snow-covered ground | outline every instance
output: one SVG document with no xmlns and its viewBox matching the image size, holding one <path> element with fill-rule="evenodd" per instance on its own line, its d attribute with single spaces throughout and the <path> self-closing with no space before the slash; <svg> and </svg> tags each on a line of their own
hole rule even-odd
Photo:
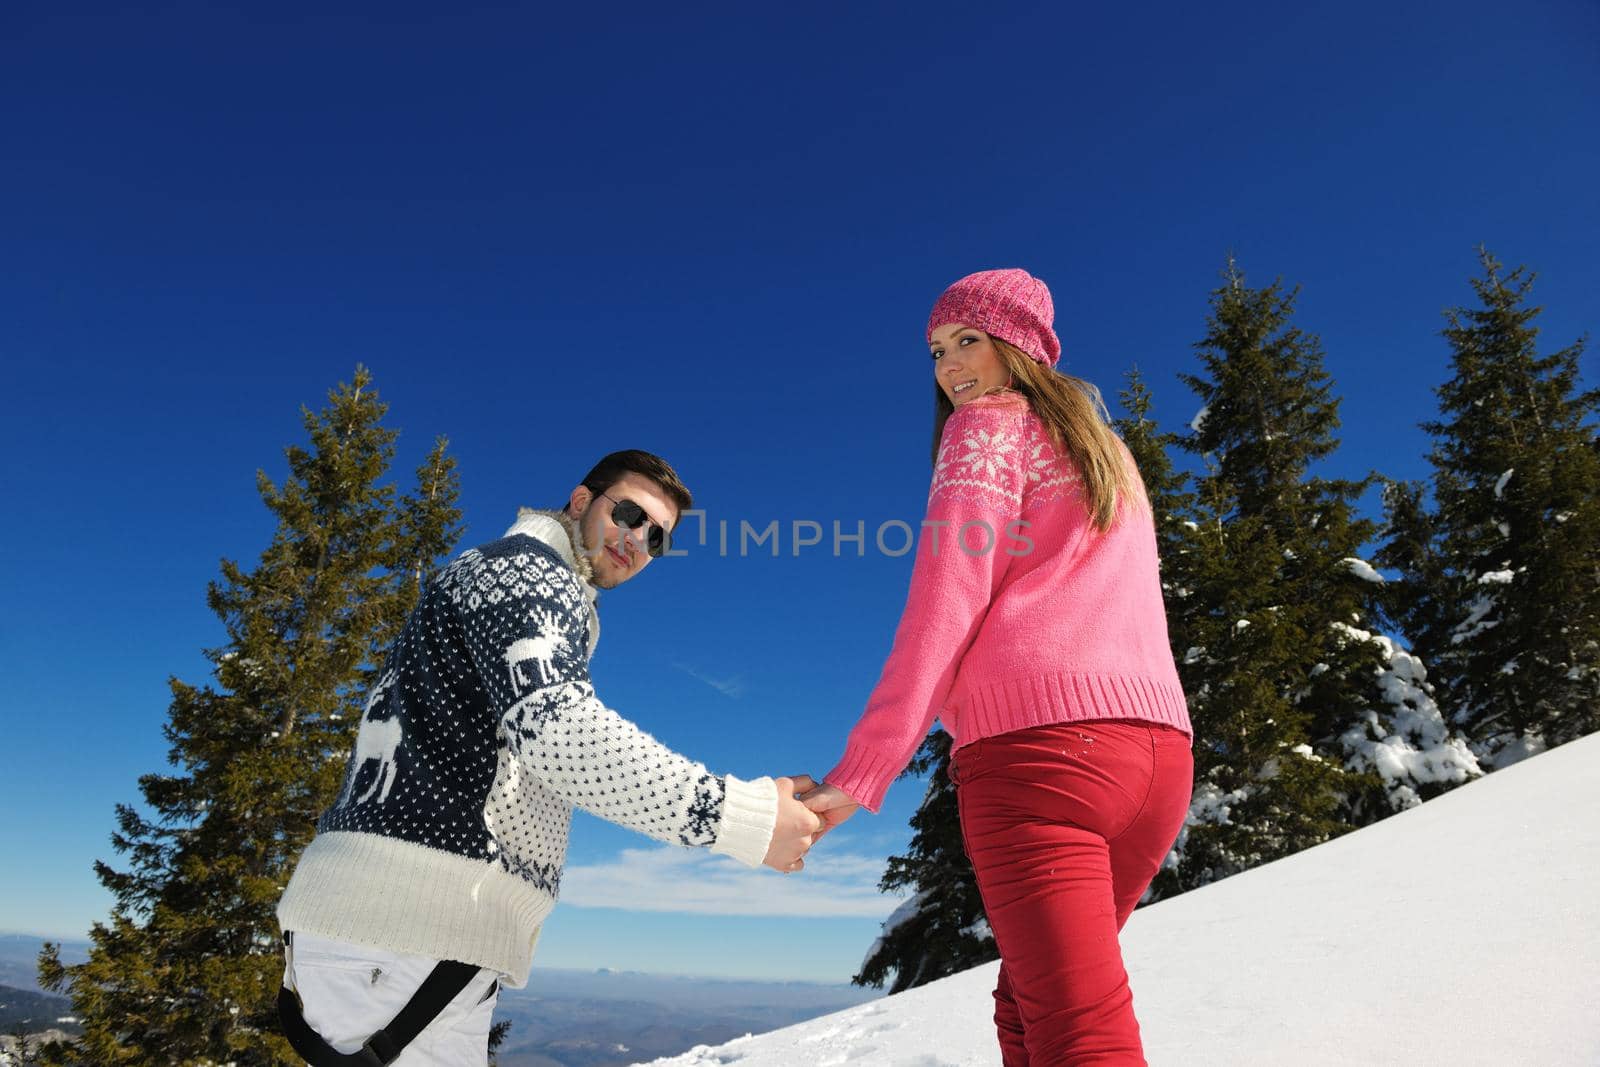
<svg viewBox="0 0 1600 1067">
<path fill-rule="evenodd" d="M 1136 912 L 1122 936 L 1138 1010 L 1152 1067 L 1378 1065 L 1597 1065 L 1600 1057 L 1600 734 L 1539 755 L 1342 839 Z M 791 1027 L 655 1062 L 662 1067 L 778 1067 L 864 1064 L 870 1067 L 947 1067 L 1000 1064 L 989 1021 L 995 963 L 917 989 Z"/>
</svg>

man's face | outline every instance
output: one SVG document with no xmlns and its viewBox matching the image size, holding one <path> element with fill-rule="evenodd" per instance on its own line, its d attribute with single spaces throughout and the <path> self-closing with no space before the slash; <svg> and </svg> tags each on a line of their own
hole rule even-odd
<svg viewBox="0 0 1600 1067">
<path fill-rule="evenodd" d="M 617 501 L 630 500 L 640 505 L 652 521 L 670 530 L 679 517 L 675 505 L 651 479 L 629 472 L 602 495 L 593 495 L 585 486 L 574 489 L 567 508 L 568 514 L 578 521 L 586 552 L 593 563 L 592 584 L 601 589 L 614 588 L 637 574 L 652 560 L 647 551 L 648 525 L 642 525 L 636 530 L 619 527 L 611 517 Z"/>
</svg>

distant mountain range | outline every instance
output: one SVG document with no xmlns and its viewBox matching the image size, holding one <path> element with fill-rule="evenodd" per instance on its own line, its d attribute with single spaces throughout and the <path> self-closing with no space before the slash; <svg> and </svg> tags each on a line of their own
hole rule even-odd
<svg viewBox="0 0 1600 1067">
<path fill-rule="evenodd" d="M 718 1045 L 748 1033 L 763 1033 L 881 997 L 880 992 L 839 985 L 734 981 L 658 976 L 621 972 L 534 971 L 527 989 L 503 991 L 496 1020 L 509 1019 L 513 1026 L 498 1055 L 500 1067 L 617 1067 L 686 1051 L 698 1045 Z"/>
<path fill-rule="evenodd" d="M 0 934 L 0 986 L 12 987 L 17 990 L 38 993 L 43 992 L 37 981 L 37 957 L 46 939 L 56 941 L 61 947 L 61 956 L 64 962 L 73 963 L 84 962 L 88 957 L 89 943 L 85 941 L 73 941 L 41 938 L 35 935 L 19 934 Z"/>
<path fill-rule="evenodd" d="M 0 1034 L 9 1034 L 20 1028 L 25 1033 L 33 1034 L 57 1028 L 70 1033 L 82 1032 L 80 1028 L 70 1021 L 71 1003 L 68 998 L 7 986 L 0 983 Z"/>
</svg>

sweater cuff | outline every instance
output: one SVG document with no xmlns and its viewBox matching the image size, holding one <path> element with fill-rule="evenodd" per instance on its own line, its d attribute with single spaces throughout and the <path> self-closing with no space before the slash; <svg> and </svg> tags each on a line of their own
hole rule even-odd
<svg viewBox="0 0 1600 1067">
<path fill-rule="evenodd" d="M 728 855 L 751 867 L 760 866 L 770 846 L 776 823 L 778 804 L 776 783 L 769 776 L 747 782 L 726 774 L 725 779 L 725 796 L 715 842 L 711 847 L 711 851 Z"/>
<path fill-rule="evenodd" d="M 825 776 L 824 781 L 843 791 L 874 815 L 879 811 L 888 788 L 905 766 L 895 766 L 872 749 L 850 745 L 838 765 Z"/>
</svg>

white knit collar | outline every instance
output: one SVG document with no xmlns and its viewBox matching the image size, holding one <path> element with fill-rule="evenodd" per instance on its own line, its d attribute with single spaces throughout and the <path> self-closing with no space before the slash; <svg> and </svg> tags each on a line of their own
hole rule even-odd
<svg viewBox="0 0 1600 1067">
<path fill-rule="evenodd" d="M 527 535 L 553 548 L 584 583 L 586 594 L 592 602 L 597 592 L 592 584 L 592 560 L 581 549 L 581 536 L 576 522 L 563 512 L 523 507 L 519 511 L 516 520 L 504 536 Z"/>
</svg>

